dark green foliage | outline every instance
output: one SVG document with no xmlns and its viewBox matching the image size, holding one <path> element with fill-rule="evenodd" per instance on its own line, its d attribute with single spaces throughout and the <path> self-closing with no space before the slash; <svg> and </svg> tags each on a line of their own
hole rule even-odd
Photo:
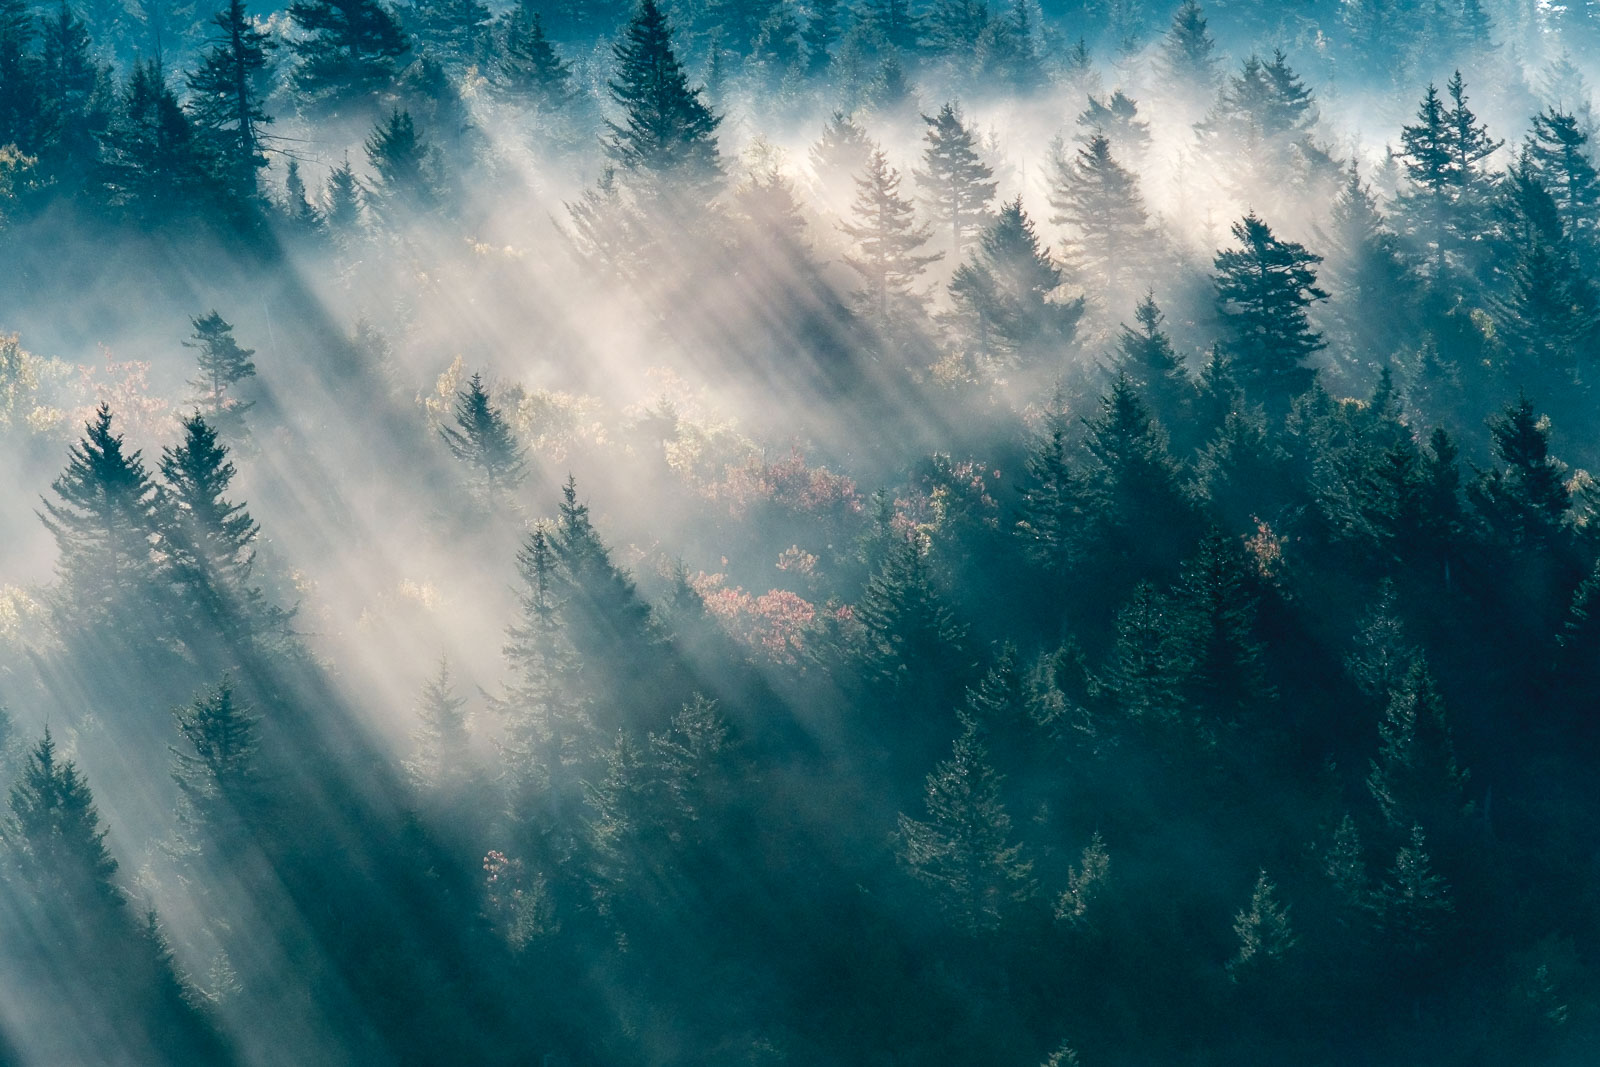
<svg viewBox="0 0 1600 1067">
<path fill-rule="evenodd" d="M 641 191 L 651 197 L 681 198 L 683 208 L 702 206 L 714 195 L 723 173 L 715 134 L 721 119 L 700 99 L 700 90 L 689 87 L 687 76 L 673 50 L 671 26 L 654 0 L 643 0 L 613 50 L 617 70 L 609 84 L 610 95 L 624 113 L 623 122 L 606 122 L 611 132 L 605 151 L 622 171 L 641 184 Z"/>
<path fill-rule="evenodd" d="M 1215 43 L 1208 30 L 1208 23 L 1198 0 L 1184 0 L 1173 16 L 1169 29 L 1162 42 L 1160 71 L 1168 90 L 1175 93 L 1208 90 L 1215 85 L 1219 74 Z"/>
<path fill-rule="evenodd" d="M 273 121 L 263 108 L 263 83 L 275 40 L 249 18 L 243 0 L 230 0 L 227 7 L 212 17 L 213 35 L 198 68 L 188 76 L 189 108 L 199 132 L 213 141 L 223 176 L 238 197 L 254 197 L 257 192 L 257 172 L 268 163 L 262 151 L 262 127 Z"/>
<path fill-rule="evenodd" d="M 1306 311 L 1314 301 L 1328 298 L 1316 284 L 1315 266 L 1322 260 L 1297 243 L 1278 239 L 1268 225 L 1252 213 L 1233 225 L 1232 233 L 1241 248 L 1220 250 L 1214 260 L 1218 307 L 1227 334 L 1226 345 L 1233 369 L 1246 393 L 1279 414 L 1287 409 L 1289 401 L 1309 388 L 1315 374 L 1304 362 L 1323 347 L 1323 341 L 1311 325 Z"/>
<path fill-rule="evenodd" d="M 967 243 L 987 226 L 991 217 L 989 209 L 997 188 L 991 168 L 981 160 L 974 140 L 955 104 L 946 102 L 935 116 L 922 116 L 927 128 L 922 170 L 914 172 L 923 197 L 939 228 L 949 235 L 951 257 L 959 262 Z"/>
<path fill-rule="evenodd" d="M 1083 511 L 1083 489 L 1073 470 L 1069 417 L 1058 399 L 1044 412 L 1043 424 L 1026 461 L 1026 473 L 1014 531 L 1023 545 L 1023 552 L 1033 564 L 1056 579 L 1067 576 L 1076 558 L 1080 524 Z"/>
<path fill-rule="evenodd" d="M 528 0 L 519 0 L 518 4 L 501 18 L 501 42 L 497 68 L 497 84 L 506 94 L 547 110 L 559 109 L 574 97 L 571 64 L 562 58 L 546 36 L 542 16 Z"/>
<path fill-rule="evenodd" d="M 1367 778 L 1368 789 L 1387 823 L 1397 830 L 1419 823 L 1438 833 L 1453 829 L 1467 805 L 1463 793 L 1467 775 L 1458 765 L 1443 703 L 1427 665 L 1420 657 L 1415 657 L 1407 673 L 1391 691 L 1380 727 L 1380 749 Z"/>
<path fill-rule="evenodd" d="M 1417 123 L 1402 128 L 1402 154 L 1410 187 L 1400 200 L 1405 231 L 1426 255 L 1434 279 L 1442 279 L 1448 271 L 1464 271 L 1476 268 L 1474 244 L 1493 187 L 1483 162 L 1499 148 L 1502 142 L 1492 140 L 1467 103 L 1464 82 L 1458 70 L 1448 84 L 1449 106 L 1441 100 L 1434 85 L 1429 86 L 1419 110 Z"/>
<path fill-rule="evenodd" d="M 1004 206 L 981 236 L 976 252 L 956 270 L 949 289 L 963 336 L 974 353 L 1005 362 L 1059 364 L 1071 344 L 1083 309 L 1083 299 L 1060 300 L 1061 271 L 1039 240 L 1033 224 L 1018 199 Z"/>
<path fill-rule="evenodd" d="M 1263 670 L 1264 648 L 1254 632 L 1258 599 L 1243 551 L 1223 534 L 1214 531 L 1203 538 L 1197 551 L 1185 565 L 1174 595 L 1175 626 L 1181 663 L 1181 693 L 1209 732 L 1225 729 L 1256 718 L 1273 695 Z"/>
<path fill-rule="evenodd" d="M 1533 125 L 1527 139 L 1527 158 L 1534 177 L 1550 194 L 1557 208 L 1566 236 L 1583 255 L 1585 264 L 1593 265 L 1600 240 L 1600 180 L 1590 156 L 1589 137 L 1573 114 L 1552 107 L 1533 117 Z"/>
<path fill-rule="evenodd" d="M 330 173 L 325 188 L 322 215 L 330 231 L 335 234 L 347 238 L 352 237 L 361 223 L 362 199 L 360 184 L 346 156 Z"/>
<path fill-rule="evenodd" d="M 376 175 L 365 201 L 381 219 L 394 224 L 416 212 L 429 210 L 439 204 L 441 180 L 438 157 L 419 133 L 410 112 L 396 109 L 373 129 L 364 146 L 368 161 Z"/>
<path fill-rule="evenodd" d="M 454 67 L 465 65 L 479 59 L 485 51 L 490 32 L 491 12 L 478 0 L 411 0 L 403 16 L 406 30 L 413 35 L 427 53 Z"/>
<path fill-rule="evenodd" d="M 1052 159 L 1050 204 L 1056 213 L 1050 223 L 1068 228 L 1067 256 L 1088 287 L 1106 299 L 1131 281 L 1142 280 L 1150 262 L 1143 256 L 1152 238 L 1137 178 L 1112 157 L 1109 139 L 1097 131 L 1069 163 L 1059 143 Z"/>
<path fill-rule="evenodd" d="M 47 726 L 39 743 L 30 751 L 19 780 L 12 785 L 9 794 L 13 839 L 19 847 L 13 854 L 24 877 L 41 897 L 58 899 L 69 908 L 75 905 L 91 913 L 105 908 L 121 908 L 123 897 L 112 880 L 119 867 L 105 846 L 106 830 L 102 828 L 89 786 L 73 761 L 59 758 L 56 744 Z"/>
<path fill-rule="evenodd" d="M 360 107 L 389 84 L 398 70 L 397 62 L 411 47 L 397 18 L 377 0 L 297 0 L 289 6 L 289 15 L 303 35 L 290 44 L 298 60 L 289 80 L 295 91 L 310 105 L 333 111 Z"/>
<path fill-rule="evenodd" d="M 465 389 L 457 393 L 454 415 L 455 426 L 441 427 L 440 434 L 452 453 L 471 469 L 474 486 L 486 493 L 491 500 L 505 492 L 515 490 L 526 477 L 526 450 L 518 441 L 500 409 L 494 406 L 479 374 L 474 373 Z"/>
<path fill-rule="evenodd" d="M 1286 955 L 1295 948 L 1298 939 L 1291 929 L 1288 906 L 1280 904 L 1276 898 L 1277 888 L 1262 869 L 1254 886 L 1249 903 L 1237 913 L 1234 922 L 1234 931 L 1239 943 L 1238 950 L 1227 966 L 1229 976 L 1235 983 L 1249 983 L 1260 981 L 1276 969 Z"/>
<path fill-rule="evenodd" d="M 1104 102 L 1091 94 L 1088 98 L 1088 107 L 1077 116 L 1077 124 L 1086 134 L 1085 140 L 1091 141 L 1096 137 L 1104 137 L 1115 150 L 1126 159 L 1140 159 L 1150 144 L 1149 124 L 1138 117 L 1137 103 L 1117 89 Z"/>
<path fill-rule="evenodd" d="M 100 139 L 99 179 L 107 205 L 118 215 L 139 225 L 155 225 L 170 218 L 204 216 L 218 203 L 216 158 L 210 145 L 200 137 L 167 82 L 165 73 L 157 62 L 149 61 L 136 65 L 124 86 L 118 108 Z"/>
<path fill-rule="evenodd" d="M 207 415 L 210 426 L 238 433 L 243 429 L 242 417 L 254 404 L 234 395 L 240 384 L 255 376 L 256 368 L 250 357 L 255 354 L 253 349 L 242 348 L 234 338 L 232 325 L 223 319 L 215 309 L 205 315 L 190 320 L 195 330 L 191 340 L 182 343 L 195 351 L 197 376 L 188 383 L 196 390 L 195 401 Z"/>
<path fill-rule="evenodd" d="M 1365 384 L 1373 370 L 1409 342 L 1415 321 L 1416 283 L 1402 255 L 1398 236 L 1391 232 L 1373 194 L 1352 163 L 1344 188 L 1334 201 L 1323 237 L 1325 267 L 1320 278 L 1326 282 L 1331 298 L 1327 312 L 1335 328 L 1332 340 L 1339 367 L 1349 385 Z"/>
<path fill-rule="evenodd" d="M 266 830 L 263 820 L 271 803 L 271 794 L 260 767 L 259 717 L 252 715 L 236 692 L 231 679 L 224 677 L 217 685 L 199 694 L 190 705 L 175 710 L 176 725 L 184 744 L 173 749 L 175 779 L 187 807 L 182 816 L 224 857 L 233 855 L 256 834 Z"/>
<path fill-rule="evenodd" d="M 1564 536 L 1573 502 L 1564 480 L 1566 466 L 1549 453 L 1549 421 L 1537 415 L 1531 399 L 1522 396 L 1490 421 L 1493 454 L 1501 464 L 1480 473 L 1478 479 L 1467 487 L 1468 498 L 1497 541 L 1516 549 L 1552 544 Z"/>
<path fill-rule="evenodd" d="M 1122 325 L 1112 366 L 1116 374 L 1127 381 L 1148 406 L 1154 419 L 1165 427 L 1175 427 L 1187 435 L 1192 432 L 1193 411 L 1197 397 L 1196 388 L 1181 357 L 1174 351 L 1171 341 L 1161 327 L 1163 316 L 1151 292 L 1136 307 L 1135 316 L 1138 328 Z"/>
</svg>

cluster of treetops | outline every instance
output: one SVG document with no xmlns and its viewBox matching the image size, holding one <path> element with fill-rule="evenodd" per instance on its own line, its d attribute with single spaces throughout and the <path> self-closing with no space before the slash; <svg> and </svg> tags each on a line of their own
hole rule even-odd
<svg viewBox="0 0 1600 1067">
<path fill-rule="evenodd" d="M 1600 551 L 1593 480 L 1555 455 L 1591 460 L 1600 196 L 1583 118 L 1553 105 L 1503 158 L 1456 76 L 1404 128 L 1380 197 L 1316 141 L 1312 98 L 1279 53 L 1221 79 L 1199 143 L 1253 149 L 1217 177 L 1263 197 L 1199 276 L 1214 342 L 1194 374 L 1148 295 L 1097 366 L 1079 330 L 1149 280 L 1195 270 L 1147 216 L 1135 174 L 1142 127 L 1132 100 L 1096 101 L 1081 148 L 1058 152 L 1051 181 L 1065 255 L 1051 256 L 1019 200 L 994 208 L 996 181 L 956 107 L 928 115 L 922 215 L 852 120 L 834 120 L 817 156 L 858 154 L 849 264 L 862 281 L 841 317 L 877 358 L 955 349 L 971 373 L 1047 382 L 1025 411 L 993 415 L 987 454 L 908 457 L 892 492 L 818 494 L 815 469 L 736 521 L 705 514 L 725 556 L 770 558 L 777 542 L 808 558 L 796 638 L 778 654 L 725 625 L 687 568 L 642 594 L 569 479 L 551 520 L 530 525 L 515 559 L 519 606 L 507 623 L 503 679 L 457 680 L 445 666 L 423 687 L 413 751 L 399 764 L 361 726 L 362 714 L 255 555 L 261 528 L 230 492 L 249 414 L 236 396 L 255 365 L 219 314 L 195 320 L 196 408 L 150 468 L 101 406 L 42 505 L 60 554 L 39 637 L 6 663 L 11 705 L 58 711 L 85 766 L 121 769 L 119 791 L 178 811 L 147 843 L 109 837 L 84 776 L 51 735 L 8 742 L 0 970 L 14 976 L 0 1059 L 228 1063 L 288 1048 L 308 1062 L 719 1063 L 1584 1062 L 1600 1042 L 1600 900 L 1592 877 L 1600 658 Z M 334 173 L 327 201 L 269 205 L 260 189 L 262 102 L 248 91 L 267 43 L 235 2 L 180 104 L 160 64 L 140 63 L 115 92 L 66 8 L 35 51 L 32 16 L 0 8 L 0 111 L 16 210 L 71 195 L 156 226 L 184 188 L 259 221 L 284 213 L 319 233 L 397 219 L 442 188 L 407 112 L 391 110 L 369 142 L 370 185 Z M 638 277 L 688 236 L 684 207 L 726 219 L 717 116 L 687 80 L 662 11 L 644 0 L 616 44 L 607 175 L 572 211 L 580 246 L 613 277 Z M 389 12 L 374 3 L 295 4 L 291 88 L 306 108 L 391 92 L 407 38 Z M 457 464 L 462 522 L 513 521 L 534 463 L 481 378 L 471 379 L 437 445 Z M 489 24 L 469 2 L 417 34 L 439 43 L 455 25 L 473 62 L 551 64 L 531 13 Z M 853 14 L 906 57 L 938 38 L 893 3 Z M 183 900 L 185 921 L 163 926 L 112 855 L 146 854 L 159 899 Z M 1326 196 L 1314 253 L 1268 224 L 1279 207 Z M 956 268 L 933 321 L 924 287 L 934 228 Z M 1188 3 L 1168 36 L 1212 73 L 1203 16 Z M 780 175 L 740 187 L 746 204 L 798 206 Z M 781 4 L 749 36 L 770 49 Z"/>
</svg>

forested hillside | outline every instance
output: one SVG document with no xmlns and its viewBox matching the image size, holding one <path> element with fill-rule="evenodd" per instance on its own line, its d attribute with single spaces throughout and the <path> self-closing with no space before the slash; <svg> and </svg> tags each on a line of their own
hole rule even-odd
<svg viewBox="0 0 1600 1067">
<path fill-rule="evenodd" d="M 1495 0 L 521 0 L 0 0 L 0 1064 L 997 1065 L 1589 1065 L 1600 1051 L 1600 365 L 1600 178 L 1589 80 L 1600 66 L 1600 5 Z"/>
</svg>

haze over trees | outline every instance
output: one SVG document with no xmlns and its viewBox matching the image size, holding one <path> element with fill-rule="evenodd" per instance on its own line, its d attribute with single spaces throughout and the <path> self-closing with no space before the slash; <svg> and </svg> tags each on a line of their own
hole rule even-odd
<svg viewBox="0 0 1600 1067">
<path fill-rule="evenodd" d="M 1600 1059 L 1600 896 L 1593 878 L 1600 729 L 1600 184 L 1592 94 L 1600 8 L 1491 2 L 712 0 L 702 4 L 302 0 L 289 4 L 0 0 L 0 724 L 0 1064 L 725 1064 L 1582 1064 Z"/>
</svg>

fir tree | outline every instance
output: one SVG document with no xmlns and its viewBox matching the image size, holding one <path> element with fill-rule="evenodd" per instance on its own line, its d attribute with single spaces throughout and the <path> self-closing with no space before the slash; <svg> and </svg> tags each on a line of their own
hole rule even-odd
<svg viewBox="0 0 1600 1067">
<path fill-rule="evenodd" d="M 1087 108 L 1077 116 L 1076 123 L 1084 133 L 1083 139 L 1090 142 L 1096 137 L 1104 137 L 1126 160 L 1141 161 L 1151 142 L 1148 123 L 1138 118 L 1138 104 L 1119 89 L 1114 91 L 1104 102 L 1090 94 Z"/>
<path fill-rule="evenodd" d="M 856 252 L 845 256 L 845 262 L 860 275 L 864 286 L 857 293 L 859 306 L 885 335 L 897 324 L 912 320 L 926 299 L 915 287 L 929 264 L 936 262 L 940 256 L 918 254 L 930 237 L 928 229 L 917 222 L 912 203 L 900 194 L 900 177 L 881 150 L 873 150 L 862 175 L 856 179 L 857 192 L 853 213 L 854 221 L 840 227 L 856 244 Z"/>
<path fill-rule="evenodd" d="M 1374 362 L 1381 363 L 1407 342 L 1414 319 L 1415 283 L 1401 253 L 1397 236 L 1389 231 L 1373 195 L 1352 162 L 1345 185 L 1333 203 L 1323 241 L 1326 251 L 1324 277 L 1331 295 L 1328 315 L 1336 327 L 1336 350 L 1352 384 L 1365 380 Z"/>
<path fill-rule="evenodd" d="M 1423 827 L 1415 825 L 1410 828 L 1409 840 L 1398 849 L 1395 859 L 1375 893 L 1372 905 L 1382 943 L 1388 950 L 1406 960 L 1414 960 L 1431 951 L 1454 909 L 1450 885 L 1433 870 L 1432 860 L 1426 849 L 1426 839 Z"/>
<path fill-rule="evenodd" d="M 1184 0 L 1173 16 L 1167 34 L 1163 37 L 1158 65 L 1164 86 L 1169 93 L 1180 98 L 1198 91 L 1209 92 L 1216 85 L 1219 74 L 1215 43 L 1209 32 L 1207 20 L 1198 0 Z"/>
<path fill-rule="evenodd" d="M 802 37 L 805 48 L 806 73 L 814 77 L 824 74 L 832 62 L 833 53 L 839 37 L 838 16 L 839 5 L 838 0 L 812 0 Z"/>
<path fill-rule="evenodd" d="M 226 855 L 236 855 L 238 847 L 263 828 L 261 821 L 269 798 L 260 767 L 259 721 L 237 695 L 230 679 L 225 677 L 215 686 L 201 693 L 189 706 L 174 710 L 177 728 L 187 747 L 173 748 L 174 778 L 187 805 L 186 815 Z"/>
<path fill-rule="evenodd" d="M 491 13 L 479 0 L 410 0 L 405 13 L 405 27 L 429 53 L 455 69 L 481 59 L 485 53 L 490 31 Z"/>
<path fill-rule="evenodd" d="M 1553 107 L 1533 117 L 1533 125 L 1527 140 L 1527 159 L 1533 175 L 1552 197 L 1566 233 L 1588 265 L 1593 266 L 1600 251 L 1600 178 L 1591 159 L 1588 134 L 1573 115 Z"/>
<path fill-rule="evenodd" d="M 859 124 L 850 116 L 841 111 L 834 111 L 825 126 L 822 134 L 809 150 L 809 158 L 815 171 L 832 192 L 853 189 L 877 148 Z"/>
<path fill-rule="evenodd" d="M 547 110 L 560 109 L 574 98 L 571 63 L 562 58 L 547 38 L 542 17 L 529 0 L 518 0 L 517 6 L 501 17 L 502 41 L 497 63 L 497 85 L 507 94 Z"/>
<path fill-rule="evenodd" d="M 123 90 L 118 111 L 101 137 L 99 175 L 104 197 L 115 212 L 138 224 L 155 225 L 183 215 L 204 217 L 208 208 L 217 205 L 214 159 L 207 144 L 200 139 L 157 63 L 149 61 L 135 65 Z"/>
<path fill-rule="evenodd" d="M 899 819 L 900 856 L 914 876 L 934 889 L 941 906 L 963 932 L 975 935 L 997 930 L 1015 905 L 1032 894 L 1031 862 L 1021 858 L 1022 846 L 1013 840 L 1010 820 L 1000 796 L 1002 777 L 994 770 L 977 724 L 967 718 L 948 758 L 926 777 L 925 795 L 928 819 L 925 823 L 902 814 Z"/>
<path fill-rule="evenodd" d="M 1148 581 L 1140 581 L 1118 609 L 1113 624 L 1114 641 L 1104 668 L 1104 679 L 1119 708 L 1134 727 L 1160 742 L 1165 728 L 1188 723 L 1181 684 L 1186 666 L 1175 626 L 1173 603 Z"/>
<path fill-rule="evenodd" d="M 1241 550 L 1218 531 L 1214 531 L 1202 540 L 1198 550 L 1185 565 L 1175 592 L 1176 630 L 1185 668 L 1182 686 L 1185 702 L 1210 724 L 1228 726 L 1245 721 L 1274 695 L 1263 674 L 1263 647 L 1254 634 L 1257 601 Z"/>
<path fill-rule="evenodd" d="M 99 137 L 109 121 L 113 94 L 108 70 L 95 58 L 89 32 L 84 23 L 63 0 L 54 13 L 42 20 L 40 88 L 55 119 L 56 135 L 48 151 L 41 147 L 41 163 L 63 192 L 78 192 L 92 173 Z"/>
<path fill-rule="evenodd" d="M 1288 906 L 1279 904 L 1276 898 L 1277 888 L 1262 869 L 1259 874 L 1248 905 L 1236 914 L 1233 928 L 1240 945 L 1227 966 L 1229 977 L 1235 982 L 1254 980 L 1270 969 L 1296 946 L 1298 939 L 1290 927 Z"/>
<path fill-rule="evenodd" d="M 1355 638 L 1354 649 L 1345 659 L 1346 671 L 1363 694 L 1373 701 L 1384 702 L 1403 684 L 1419 657 L 1419 650 L 1407 640 L 1403 621 L 1398 612 L 1397 597 L 1393 583 L 1386 580 L 1381 586 L 1379 599 L 1365 614 Z"/>
<path fill-rule="evenodd" d="M 303 35 L 290 44 L 299 61 L 290 78 L 291 87 L 308 103 L 333 111 L 356 106 L 388 87 L 394 80 L 398 61 L 411 47 L 397 18 L 377 0 L 296 0 L 289 6 L 289 15 Z"/>
<path fill-rule="evenodd" d="M 624 112 L 623 122 L 606 122 L 611 132 L 605 151 L 621 170 L 641 183 L 649 196 L 684 196 L 683 207 L 701 207 L 714 197 L 723 173 L 715 134 L 720 120 L 700 98 L 700 90 L 690 88 L 686 74 L 673 51 L 669 21 L 654 0 L 643 0 L 613 50 L 617 70 L 609 85 L 612 98 Z"/>
<path fill-rule="evenodd" d="M 205 412 L 212 428 L 224 428 L 236 433 L 243 429 L 242 417 L 254 404 L 231 394 L 241 383 L 255 376 L 256 368 L 251 358 L 255 350 L 241 348 L 233 336 L 233 326 L 213 310 L 205 315 L 191 320 L 195 333 L 183 345 L 196 351 L 197 376 L 188 383 L 197 391 L 193 401 Z"/>
<path fill-rule="evenodd" d="M 1313 301 L 1326 299 L 1327 294 L 1316 286 L 1314 266 L 1322 260 L 1297 243 L 1278 239 L 1265 222 L 1252 213 L 1231 228 L 1240 248 L 1220 251 L 1215 258 L 1218 309 L 1228 336 L 1225 343 L 1242 386 L 1281 415 L 1292 398 L 1307 390 L 1314 378 L 1314 371 L 1303 363 L 1324 345 L 1310 324 L 1306 310 Z"/>
<path fill-rule="evenodd" d="M 1391 693 L 1380 727 L 1380 751 L 1371 763 L 1366 785 L 1391 828 L 1402 829 L 1419 822 L 1437 833 L 1452 829 L 1466 807 L 1463 794 L 1467 774 L 1458 766 L 1443 703 L 1426 663 L 1417 655 L 1401 683 Z"/>
<path fill-rule="evenodd" d="M 48 726 L 42 738 L 30 752 L 19 780 L 11 786 L 9 798 L 15 840 L 20 846 L 15 855 L 24 876 L 42 898 L 58 900 L 70 909 L 73 905 L 89 913 L 81 917 L 91 922 L 105 909 L 120 909 L 124 899 L 113 881 L 118 865 L 105 846 L 106 830 L 102 828 L 90 788 L 72 760 L 60 759 Z"/>
<path fill-rule="evenodd" d="M 32 44 L 38 27 L 24 0 L 0 0 L 0 145 L 13 145 L 25 153 L 37 153 L 43 145 L 51 124 L 43 86 L 44 70 Z"/>
<path fill-rule="evenodd" d="M 959 263 L 968 240 L 983 230 L 990 218 L 989 207 L 998 184 L 992 180 L 993 172 L 979 157 L 974 139 L 953 103 L 945 103 L 936 116 L 922 116 L 927 127 L 924 169 L 914 172 L 928 206 L 940 226 L 950 234 L 952 259 Z"/>
<path fill-rule="evenodd" d="M 297 162 L 291 158 L 286 167 L 282 210 L 289 225 L 296 232 L 303 235 L 321 234 L 325 223 L 319 210 L 311 201 Z"/>
<path fill-rule="evenodd" d="M 413 753 L 405 766 L 415 784 L 424 790 L 443 791 L 464 778 L 470 767 L 470 735 L 465 711 L 466 701 L 457 694 L 448 657 L 441 657 L 437 671 L 423 683 L 418 702 L 418 724 L 412 733 Z"/>
<path fill-rule="evenodd" d="M 1458 70 L 1447 85 L 1449 107 L 1441 100 L 1435 87 L 1430 84 L 1418 113 L 1418 123 L 1402 128 L 1402 154 L 1412 189 L 1401 198 L 1408 232 L 1428 253 L 1435 279 L 1442 279 L 1447 271 L 1475 269 L 1472 245 L 1480 229 L 1492 189 L 1484 163 L 1503 143 L 1491 139 L 1468 106 L 1462 77 Z"/>
<path fill-rule="evenodd" d="M 1004 206 L 982 235 L 976 252 L 958 268 L 949 286 L 958 323 L 972 349 L 988 358 L 1010 361 L 1037 358 L 1060 360 L 1072 342 L 1083 307 L 1083 300 L 1059 301 L 1054 297 L 1062 282 L 1061 271 L 1041 244 L 1019 198 Z"/>
<path fill-rule="evenodd" d="M 1163 317 L 1152 292 L 1148 292 L 1134 312 L 1138 328 L 1122 325 L 1113 364 L 1114 374 L 1125 379 L 1149 406 L 1156 420 L 1164 426 L 1184 428 L 1188 433 L 1196 397 L 1196 389 L 1182 359 L 1161 327 Z"/>
<path fill-rule="evenodd" d="M 322 215 L 331 232 L 346 239 L 354 235 L 361 222 L 362 197 L 360 183 L 354 172 L 346 155 L 338 166 L 331 171 L 325 185 Z"/>
<path fill-rule="evenodd" d="M 418 132 L 409 111 L 395 109 L 372 130 L 365 142 L 365 152 L 376 177 L 370 186 L 366 202 L 379 216 L 392 225 L 397 225 L 414 212 L 424 212 L 439 203 L 438 157 Z"/>
<path fill-rule="evenodd" d="M 1549 453 L 1549 421 L 1536 414 L 1532 401 L 1523 394 L 1490 421 L 1492 453 L 1503 464 L 1483 472 L 1467 491 L 1468 498 L 1496 541 L 1514 549 L 1535 549 L 1559 543 L 1566 533 L 1573 501 L 1566 483 L 1566 466 Z"/>
<path fill-rule="evenodd" d="M 91 619 L 102 617 L 125 597 L 151 588 L 156 572 L 152 541 L 159 527 L 156 492 L 137 451 L 125 453 L 121 435 L 113 434 L 111 409 L 102 402 L 81 441 L 70 448 L 67 470 L 51 484 L 58 501 L 45 500 L 42 520 L 56 539 L 59 554 L 58 565 L 74 614 Z"/>
<path fill-rule="evenodd" d="M 1046 410 L 1041 431 L 1028 456 L 1015 531 L 1029 560 L 1057 580 L 1070 574 L 1076 560 L 1080 526 L 1084 508 L 1083 489 L 1076 476 L 1071 460 L 1070 420 L 1058 396 Z"/>
<path fill-rule="evenodd" d="M 1049 203 L 1056 213 L 1050 221 L 1055 225 L 1068 227 L 1070 257 L 1087 283 L 1107 301 L 1148 264 L 1144 256 L 1152 237 L 1137 178 L 1113 158 L 1107 138 L 1097 132 L 1069 163 L 1058 142 L 1052 158 Z"/>
<path fill-rule="evenodd" d="M 864 629 L 863 657 L 870 682 L 891 692 L 921 693 L 931 689 L 936 693 L 957 673 L 966 669 L 960 661 L 965 633 L 935 585 L 926 552 L 918 538 L 909 537 L 890 551 L 870 578 L 855 612 Z"/>
<path fill-rule="evenodd" d="M 491 499 L 503 492 L 515 490 L 526 477 L 525 449 L 517 440 L 502 412 L 492 404 L 480 374 L 474 373 L 465 389 L 458 392 L 454 415 L 456 426 L 441 427 L 440 433 L 452 453 L 472 470 L 474 483 L 480 483 Z"/>
<path fill-rule="evenodd" d="M 263 153 L 261 128 L 272 121 L 264 110 L 260 85 L 268 68 L 269 54 L 277 45 L 269 33 L 258 28 L 247 14 L 243 0 L 229 0 L 228 6 L 210 19 L 215 31 L 197 69 L 186 78 L 191 96 L 189 106 L 198 130 L 215 142 L 223 174 L 238 196 L 248 198 L 258 194 L 258 170 L 268 163 Z"/>
</svg>

